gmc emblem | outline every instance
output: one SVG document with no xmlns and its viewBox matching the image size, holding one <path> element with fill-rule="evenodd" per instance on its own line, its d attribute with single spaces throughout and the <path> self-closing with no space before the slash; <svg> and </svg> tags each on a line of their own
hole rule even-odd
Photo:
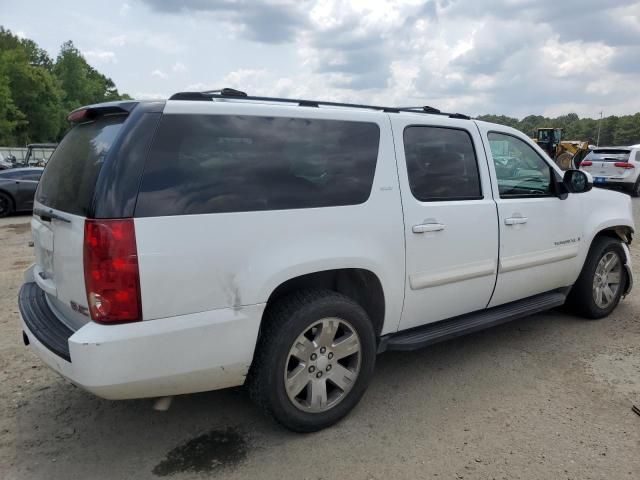
<svg viewBox="0 0 640 480">
<path fill-rule="evenodd" d="M 70 305 L 73 311 L 75 311 L 83 315 L 88 316 L 89 316 L 89 312 L 87 307 L 80 305 L 73 301 L 70 301 Z"/>
</svg>

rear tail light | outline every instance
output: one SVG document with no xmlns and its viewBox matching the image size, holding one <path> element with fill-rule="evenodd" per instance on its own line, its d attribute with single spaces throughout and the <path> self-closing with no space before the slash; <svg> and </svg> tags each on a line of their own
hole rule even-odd
<svg viewBox="0 0 640 480">
<path fill-rule="evenodd" d="M 615 162 L 613 166 L 625 169 L 631 169 L 635 168 L 633 164 L 626 162 Z"/>
<path fill-rule="evenodd" d="M 592 161 L 585 160 L 580 163 L 580 166 L 592 166 Z"/>
<path fill-rule="evenodd" d="M 100 323 L 119 323 L 132 322 L 141 320 L 141 302 L 137 253 L 134 224 L 133 219 L 111 220 L 98 220 L 86 219 L 85 223 L 84 242 L 84 263 L 85 283 L 89 309 L 93 320 Z"/>
</svg>

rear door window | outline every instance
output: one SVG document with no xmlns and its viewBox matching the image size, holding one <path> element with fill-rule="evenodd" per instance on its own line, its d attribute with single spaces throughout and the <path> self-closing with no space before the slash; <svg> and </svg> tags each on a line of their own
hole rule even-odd
<svg viewBox="0 0 640 480">
<path fill-rule="evenodd" d="M 404 144 L 409 182 L 412 194 L 418 200 L 423 202 L 432 201 L 470 200 L 482 198 L 477 161 L 471 136 L 464 130 L 451 128 L 424 126 L 410 126 L 404 130 Z"/>
<path fill-rule="evenodd" d="M 46 206 L 69 213 L 84 216 L 88 214 L 93 198 L 97 178 L 106 156 L 120 131 L 127 115 L 112 115 L 100 117 L 95 121 L 79 124 L 72 128 L 63 139 L 50 158 L 42 175 L 36 194 L 36 200 Z"/>
<path fill-rule="evenodd" d="M 370 197 L 379 147 L 380 128 L 374 123 L 292 118 L 218 115 L 164 115 L 148 156 L 135 210 L 136 217 L 291 209 L 363 204 Z"/>
</svg>

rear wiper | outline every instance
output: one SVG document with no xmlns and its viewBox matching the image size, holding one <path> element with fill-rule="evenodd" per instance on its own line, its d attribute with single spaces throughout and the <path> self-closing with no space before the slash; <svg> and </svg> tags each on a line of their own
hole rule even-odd
<svg viewBox="0 0 640 480">
<path fill-rule="evenodd" d="M 51 210 L 47 211 L 36 207 L 33 211 L 34 214 L 39 216 L 43 221 L 49 222 L 53 219 L 59 220 L 66 223 L 71 223 L 70 219 L 66 217 L 56 213 Z"/>
</svg>

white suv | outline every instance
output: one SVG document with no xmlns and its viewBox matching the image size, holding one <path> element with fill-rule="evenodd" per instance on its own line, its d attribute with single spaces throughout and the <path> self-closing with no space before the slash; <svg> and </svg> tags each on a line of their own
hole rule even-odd
<svg viewBox="0 0 640 480">
<path fill-rule="evenodd" d="M 630 192 L 632 196 L 636 197 L 640 196 L 640 144 L 628 147 L 596 147 L 584 158 L 579 167 L 583 171 L 588 172 L 592 175 L 596 186 L 604 186 L 621 188 Z"/>
<path fill-rule="evenodd" d="M 37 191 L 32 227 L 37 262 L 28 271 L 18 298 L 25 340 L 47 365 L 80 387 L 109 399 L 166 396 L 248 384 L 250 395 L 273 417 L 293 431 L 314 431 L 335 423 L 357 404 L 371 379 L 377 352 L 413 349 L 565 304 L 588 319 L 607 316 L 632 287 L 628 245 L 634 230 L 629 196 L 591 187 L 589 175 L 574 169 L 563 173 L 530 138 L 518 131 L 429 108 L 402 109 L 249 96 L 227 88 L 216 92 L 176 94 L 166 102 L 116 102 L 85 107 L 69 114 L 74 125 L 50 159 Z"/>
</svg>

